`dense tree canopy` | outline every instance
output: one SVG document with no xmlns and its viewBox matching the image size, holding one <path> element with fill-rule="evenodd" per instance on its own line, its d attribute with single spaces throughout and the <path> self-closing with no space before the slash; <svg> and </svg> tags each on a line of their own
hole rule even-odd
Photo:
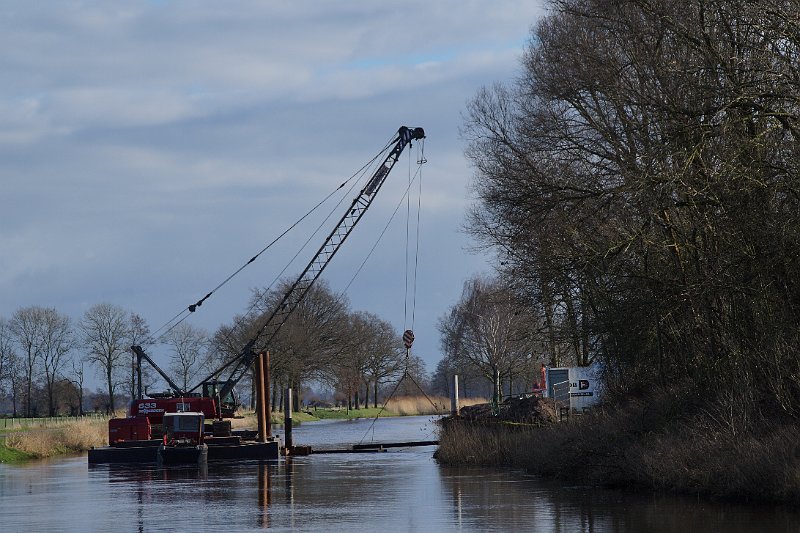
<svg viewBox="0 0 800 533">
<path fill-rule="evenodd" d="M 468 154 L 476 170 L 475 189 L 478 201 L 471 214 L 470 229 L 479 239 L 499 249 L 506 273 L 519 281 L 520 292 L 546 319 L 545 339 L 553 357 L 557 343 L 568 340 L 579 363 L 597 356 L 605 360 L 612 391 L 628 391 L 658 383 L 689 379 L 717 390 L 735 391 L 793 414 L 800 406 L 800 361 L 796 354 L 800 317 L 800 147 L 798 140 L 800 101 L 800 4 L 795 0 L 697 0 L 681 2 L 650 0 L 560 0 L 535 28 L 516 84 L 482 90 L 471 103 L 464 133 L 469 142 Z"/>
</svg>

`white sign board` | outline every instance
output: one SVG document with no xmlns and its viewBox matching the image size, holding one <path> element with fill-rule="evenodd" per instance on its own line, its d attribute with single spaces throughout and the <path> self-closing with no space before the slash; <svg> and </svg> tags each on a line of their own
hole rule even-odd
<svg viewBox="0 0 800 533">
<path fill-rule="evenodd" d="M 601 398 L 600 375 L 598 366 L 595 365 L 587 367 L 569 367 L 569 386 L 570 406 L 571 410 L 580 412 L 599 403 Z"/>
</svg>

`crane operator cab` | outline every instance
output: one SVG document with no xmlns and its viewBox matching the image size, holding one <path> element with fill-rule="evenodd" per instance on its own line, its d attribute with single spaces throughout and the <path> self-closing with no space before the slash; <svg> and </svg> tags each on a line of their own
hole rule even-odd
<svg viewBox="0 0 800 533">
<path fill-rule="evenodd" d="M 219 396 L 224 387 L 229 383 L 229 380 L 210 380 L 202 383 L 202 397 L 211 398 L 215 400 L 219 406 L 218 415 L 224 418 L 233 418 L 237 409 L 241 406 L 240 400 L 237 392 L 234 387 L 229 387 L 229 391 L 222 397 Z"/>
</svg>

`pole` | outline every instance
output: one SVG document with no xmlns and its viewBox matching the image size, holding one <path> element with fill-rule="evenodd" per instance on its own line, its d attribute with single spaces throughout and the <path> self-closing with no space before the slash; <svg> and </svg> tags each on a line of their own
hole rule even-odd
<svg viewBox="0 0 800 533">
<path fill-rule="evenodd" d="M 142 372 L 142 366 L 141 355 L 138 353 L 136 353 L 137 381 L 138 379 L 138 399 L 143 399 Z"/>
<path fill-rule="evenodd" d="M 287 450 L 291 449 L 293 445 L 292 438 L 292 388 L 290 387 L 286 389 L 284 405 L 285 442 L 285 446 Z"/>
<path fill-rule="evenodd" d="M 266 442 L 265 417 L 265 406 L 263 372 L 263 353 L 258 356 L 257 364 L 255 365 L 256 405 L 256 411 L 258 426 L 258 442 Z"/>
<path fill-rule="evenodd" d="M 500 386 L 500 371 L 496 368 L 494 371 L 494 401 L 498 406 L 502 400 L 502 394 Z"/>
<path fill-rule="evenodd" d="M 453 378 L 453 388 L 451 398 L 451 414 L 453 417 L 457 417 L 460 415 L 459 396 L 459 388 L 458 390 L 459 383 L 458 376 L 456 373 Z"/>
<path fill-rule="evenodd" d="M 262 370 L 264 378 L 264 392 L 265 390 L 264 402 L 266 415 L 265 420 L 265 428 L 266 436 L 268 439 L 272 437 L 271 419 L 271 412 L 270 393 L 271 389 L 270 378 L 270 352 L 263 353 Z"/>
</svg>

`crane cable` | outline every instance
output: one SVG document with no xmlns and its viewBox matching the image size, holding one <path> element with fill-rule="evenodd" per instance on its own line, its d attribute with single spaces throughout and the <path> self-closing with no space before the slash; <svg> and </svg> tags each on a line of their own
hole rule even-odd
<svg viewBox="0 0 800 533">
<path fill-rule="evenodd" d="M 406 201 L 406 216 L 405 281 L 404 316 L 404 330 L 408 324 L 409 252 L 410 244 L 410 211 L 411 199 L 410 190 L 414 182 L 418 183 L 419 191 L 417 199 L 417 213 L 412 290 L 411 317 L 411 329 L 413 330 L 415 322 L 417 276 L 419 261 L 419 251 L 421 210 L 422 178 L 421 166 L 428 161 L 424 158 L 424 139 L 417 160 L 417 172 L 411 177 L 411 165 L 409 160 L 409 174 L 408 184 L 403 196 L 394 211 L 383 231 L 345 290 L 349 287 L 377 246 L 404 200 Z M 363 443 L 370 431 L 372 431 L 374 441 L 374 426 L 380 416 L 386 409 L 388 402 L 392 399 L 402 383 L 408 377 L 437 412 L 442 408 L 433 401 L 409 372 L 409 357 L 410 349 L 407 348 L 403 374 L 398 381 L 367 429 L 359 444 Z M 409 159 L 412 155 L 409 151 Z"/>
<path fill-rule="evenodd" d="M 348 197 L 353 190 L 365 176 L 371 176 L 374 172 L 370 167 L 391 147 L 393 138 L 390 138 L 385 147 L 375 156 L 357 171 L 344 183 L 336 190 L 340 190 L 348 181 L 352 181 L 354 177 L 359 176 L 343 194 L 336 204 L 331 208 L 325 217 L 288 262 L 263 291 L 264 296 L 268 294 L 272 288 L 281 278 L 307 246 L 337 211 L 341 205 Z M 234 342 L 232 336 L 236 330 L 236 326 L 241 326 L 246 322 L 253 312 L 259 305 L 259 300 L 255 297 L 246 312 L 234 323 L 234 327 L 224 332 L 225 341 Z M 336 191 L 330 194 L 319 204 L 315 208 L 332 196 Z M 225 368 L 224 366 L 219 369 L 220 374 Z"/>
<path fill-rule="evenodd" d="M 166 322 L 148 337 L 142 344 L 151 344 L 162 338 L 184 321 L 193 313 L 210 297 L 256 260 L 264 253 L 318 209 L 339 191 L 358 176 L 363 177 L 364 171 L 372 165 L 392 144 L 390 139 L 384 147 L 370 160 L 326 196 L 269 243 L 203 297 L 193 304 L 187 306 Z M 281 272 L 283 273 L 307 244 L 311 240 L 309 239 Z M 334 208 L 334 210 L 344 201 L 344 195 Z M 322 224 L 330 218 L 330 212 Z M 357 180 L 348 190 L 352 190 Z M 320 230 L 319 226 L 312 236 Z M 158 333 L 167 328 L 162 334 Z M 249 310 L 252 311 L 253 305 Z"/>
</svg>

